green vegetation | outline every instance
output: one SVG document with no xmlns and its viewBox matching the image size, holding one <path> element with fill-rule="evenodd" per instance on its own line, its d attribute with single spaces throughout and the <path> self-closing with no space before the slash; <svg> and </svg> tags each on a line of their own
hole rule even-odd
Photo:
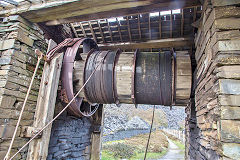
<svg viewBox="0 0 240 160">
<path fill-rule="evenodd" d="M 105 143 L 103 145 L 102 156 L 102 160 L 111 160 L 116 159 L 114 160 L 123 159 L 136 160 L 143 159 L 146 145 L 147 144 L 148 134 L 144 134 L 118 141 L 114 141 Z M 158 131 L 153 132 L 151 137 L 147 155 L 148 160 L 149 159 L 158 159 L 162 157 L 162 156 L 166 154 L 168 145 L 168 142 L 166 138 L 161 131 L 157 130 Z"/>
<path fill-rule="evenodd" d="M 185 146 L 181 141 L 177 140 L 172 140 L 174 144 L 176 144 L 181 150 L 185 150 Z"/>
<path fill-rule="evenodd" d="M 159 153 L 149 152 L 147 154 L 147 159 L 158 159 L 162 157 L 166 154 L 167 150 L 165 150 Z M 117 160 L 121 158 L 118 157 L 114 157 L 112 153 L 107 151 L 103 151 L 102 154 L 102 160 Z M 136 154 L 129 159 L 130 160 L 140 160 L 144 159 L 144 154 L 143 152 L 141 153 L 134 153 Z"/>
<path fill-rule="evenodd" d="M 156 153 L 152 152 L 148 152 L 147 155 L 147 159 L 158 159 L 162 157 L 166 154 L 167 150 L 168 149 L 164 150 L 161 152 Z M 144 153 L 137 153 L 135 156 L 130 159 L 131 160 L 139 160 L 144 158 Z"/>
<path fill-rule="evenodd" d="M 133 146 L 122 143 L 114 143 L 116 144 L 109 145 L 105 145 L 104 148 L 111 155 L 116 159 L 118 158 L 123 159 L 123 158 L 126 159 L 126 158 L 128 159 L 135 155 L 136 154 L 135 152 L 135 148 Z"/>
<path fill-rule="evenodd" d="M 173 141 L 173 143 L 175 143 L 181 150 L 185 150 L 185 145 L 178 139 L 172 135 L 167 133 L 167 132 L 162 131 L 167 137 Z"/>
</svg>

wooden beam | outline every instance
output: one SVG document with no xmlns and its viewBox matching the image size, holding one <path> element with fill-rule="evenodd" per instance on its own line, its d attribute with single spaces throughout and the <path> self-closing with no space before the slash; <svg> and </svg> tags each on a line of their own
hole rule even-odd
<svg viewBox="0 0 240 160">
<path fill-rule="evenodd" d="M 159 39 L 163 38 L 162 37 L 162 28 L 161 15 L 159 11 Z"/>
<path fill-rule="evenodd" d="M 57 91 L 59 83 L 61 69 L 63 57 L 63 53 L 61 53 L 54 57 L 49 64 L 45 61 L 42 77 L 40 86 L 39 91 L 37 103 L 33 127 L 38 128 L 40 128 L 44 127 L 47 123 L 53 119 L 56 99 L 57 95 Z M 38 139 L 34 139 L 29 145 L 29 147 L 27 156 L 27 160 L 31 160 L 35 159 L 37 160 L 42 159 L 46 159 L 48 155 L 48 148 L 51 132 L 51 126 L 50 124 L 44 131 L 43 130 L 42 137 Z M 50 40 L 48 50 L 52 49 L 57 44 Z"/>
<path fill-rule="evenodd" d="M 81 22 L 79 22 L 80 27 L 85 38 L 87 37 L 86 34 L 86 33 L 83 26 Z"/>
<path fill-rule="evenodd" d="M 148 20 L 150 21 L 148 21 L 149 27 L 149 40 L 153 39 L 151 37 L 151 20 L 150 13 L 148 14 L 149 18 Z"/>
<path fill-rule="evenodd" d="M 123 49 L 139 49 L 156 48 L 164 48 L 181 47 L 190 46 L 193 44 L 193 40 L 189 38 L 168 38 L 170 39 L 152 40 L 146 42 L 136 43 L 127 42 L 129 43 L 124 43 L 106 44 L 99 44 L 99 48 L 103 50 L 112 50 L 120 48 Z"/>
<path fill-rule="evenodd" d="M 93 116 L 93 121 L 92 125 L 94 126 L 94 129 L 91 136 L 92 140 L 90 141 L 92 141 L 91 148 L 91 160 L 100 160 L 101 147 L 102 141 L 102 136 L 103 130 L 102 125 L 103 127 L 104 113 L 104 107 L 102 106 L 103 107 L 99 107 L 99 108 L 95 114 Z"/>
<path fill-rule="evenodd" d="M 100 24 L 98 20 L 97 22 L 99 29 L 102 39 L 103 43 L 105 43 L 104 35 L 102 31 L 101 25 Z"/>
<path fill-rule="evenodd" d="M 123 42 L 122 36 L 121 32 L 120 23 L 118 19 L 119 18 L 116 18 L 118 27 L 118 31 L 120 38 L 121 42 Z"/>
<path fill-rule="evenodd" d="M 140 17 L 140 15 L 138 15 L 138 26 L 139 36 L 139 40 L 141 40 L 142 39 L 141 30 Z"/>
<path fill-rule="evenodd" d="M 170 38 L 174 37 L 173 36 L 172 31 L 173 33 L 173 28 L 172 30 L 173 26 L 172 28 L 173 24 L 172 15 L 172 11 L 171 9 L 170 20 Z"/>
<path fill-rule="evenodd" d="M 183 38 L 184 32 L 184 9 L 181 9 L 181 35 Z"/>
<path fill-rule="evenodd" d="M 91 22 L 88 22 L 88 24 L 90 28 L 91 33 L 95 42 L 97 43 L 97 41 L 95 33 L 92 27 Z"/>
<path fill-rule="evenodd" d="M 196 20 L 197 12 L 197 7 L 194 7 L 193 10 L 194 10 L 193 13 L 193 24 Z M 195 26 L 194 28 L 193 26 L 193 36 L 194 34 Z"/>
<path fill-rule="evenodd" d="M 112 32 L 111 31 L 110 24 L 107 18 L 106 20 L 108 27 L 108 29 L 111 40 L 112 43 L 113 41 Z"/>
<path fill-rule="evenodd" d="M 132 42 L 131 31 L 130 24 L 129 23 L 129 19 L 127 15 L 127 19 L 128 33 L 130 42 Z"/>
<path fill-rule="evenodd" d="M 29 4 L 29 3 L 21 5 L 17 7 L 6 9 L 0 11 L 0 16 L 4 16 L 16 14 L 20 14 L 30 21 L 33 22 L 43 22 L 50 21 L 47 25 L 54 25 L 67 23 L 84 21 L 96 19 L 102 19 L 106 18 L 122 16 L 127 15 L 133 15 L 143 13 L 156 12 L 161 10 L 180 9 L 178 8 L 190 7 L 198 5 L 201 5 L 199 0 L 179 0 L 175 1 L 169 0 L 150 0 L 152 1 L 146 0 L 137 1 L 135 0 L 90 0 L 92 1 L 84 0 L 62 0 L 60 1 L 55 1 L 55 3 L 52 1 L 47 1 L 43 3 L 35 3 Z"/>
<path fill-rule="evenodd" d="M 70 23 L 70 25 L 74 34 L 77 39 L 78 37 L 78 35 L 72 23 Z"/>
</svg>

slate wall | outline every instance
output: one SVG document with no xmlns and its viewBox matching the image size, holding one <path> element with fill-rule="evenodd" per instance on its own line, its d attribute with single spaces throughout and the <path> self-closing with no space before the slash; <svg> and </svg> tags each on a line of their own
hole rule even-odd
<svg viewBox="0 0 240 160">
<path fill-rule="evenodd" d="M 81 160 L 90 159 L 91 142 L 91 124 L 89 119 L 85 117 L 84 117 L 80 119 L 70 116 L 69 117 L 65 111 L 53 124 L 52 129 L 50 142 L 49 147 L 49 154 L 47 159 L 50 160 L 66 159 L 71 160 Z"/>
<path fill-rule="evenodd" d="M 0 159 L 3 159 L 9 146 L 11 138 L 13 134 L 20 112 L 28 87 L 30 83 L 33 72 L 37 61 L 37 57 L 34 52 L 35 49 L 39 49 L 44 52 L 46 49 L 47 45 L 43 36 L 43 33 L 38 27 L 22 18 L 19 16 L 12 16 L 4 18 L 0 18 Z M 33 123 L 34 115 L 38 92 L 41 76 L 41 69 L 39 69 L 32 88 L 20 125 L 15 141 L 13 145 L 12 154 L 16 152 L 20 148 L 28 141 L 28 138 L 21 137 L 21 128 L 24 126 L 31 126 Z M 16 159 L 26 159 L 27 148 L 25 148 L 22 153 L 17 155 Z M 43 61 L 40 67 L 42 68 Z"/>
<path fill-rule="evenodd" d="M 186 108 L 187 117 L 186 122 L 186 159 L 240 159 L 240 108 L 240 57 L 240 6 L 239 8 L 240 1 L 230 0 L 225 1 L 221 0 L 205 0 L 203 6 L 202 18 L 199 22 L 198 32 L 195 36 L 195 49 L 196 47 L 195 57 L 197 64 L 194 80 L 195 88 L 195 96 Z"/>
</svg>

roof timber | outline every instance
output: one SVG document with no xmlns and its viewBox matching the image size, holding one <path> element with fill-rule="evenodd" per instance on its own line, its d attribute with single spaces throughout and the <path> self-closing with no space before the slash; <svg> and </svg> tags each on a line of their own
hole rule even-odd
<svg viewBox="0 0 240 160">
<path fill-rule="evenodd" d="M 118 31 L 120 38 L 121 42 L 123 42 L 122 37 L 120 25 L 120 23 L 118 19 L 119 18 L 116 18 L 118 27 Z"/>
<path fill-rule="evenodd" d="M 116 49 L 120 48 L 123 49 L 137 49 L 154 48 L 166 48 L 179 47 L 183 47 L 190 46 L 193 44 L 193 40 L 189 38 L 168 38 L 170 39 L 152 40 L 146 42 L 136 43 L 131 42 L 125 43 L 119 43 L 103 44 L 99 44 L 99 48 L 103 50 Z"/>
<path fill-rule="evenodd" d="M 137 19 L 138 21 L 138 26 L 139 38 L 141 41 L 142 36 L 141 35 L 141 29 L 140 20 L 140 16 L 139 14 Z M 159 13 L 160 15 L 160 12 Z"/>
<path fill-rule="evenodd" d="M 32 22 L 42 22 L 51 21 L 46 24 L 51 25 L 55 25 L 73 22 L 107 18 L 120 16 L 151 12 L 162 10 L 175 9 L 195 6 L 200 5 L 199 0 L 179 0 L 175 1 L 169 0 L 141 0 L 137 1 L 133 0 L 90 0 L 92 1 L 86 0 L 71 0 L 51 1 L 47 0 L 46 2 L 42 3 L 35 3 L 23 5 L 20 5 L 16 7 L 7 9 L 0 11 L 0 15 L 22 14 L 25 18 Z"/>
<path fill-rule="evenodd" d="M 90 21 L 96 37 L 97 43 L 107 43 L 136 42 L 145 42 L 151 40 L 164 39 L 171 38 L 192 37 L 193 33 L 193 28 L 191 24 L 193 20 L 193 16 L 194 18 L 199 19 L 202 13 L 201 6 L 196 7 L 196 11 L 194 17 L 192 12 L 194 7 L 190 8 L 186 8 L 182 9 L 180 13 L 165 14 L 161 15 L 161 11 L 154 13 L 156 15 L 152 15 L 148 13 L 144 14 L 137 14 L 135 15 L 118 17 L 109 19 L 93 20 Z M 78 23 L 73 23 L 73 27 L 77 33 L 78 37 L 85 37 L 83 33 L 82 28 Z M 80 23 L 84 24 L 84 29 L 86 32 L 86 36 L 92 38 L 94 34 L 90 33 L 91 29 L 87 24 L 88 20 Z M 101 29 L 103 34 L 105 42 L 102 40 Z M 111 34 L 113 39 L 111 41 Z M 98 23 L 100 24 L 100 29 L 98 24 Z M 111 31 L 108 29 L 111 28 Z"/>
<path fill-rule="evenodd" d="M 128 15 L 127 18 L 128 31 L 130 42 L 132 42 L 131 29 L 130 27 Z"/>
</svg>

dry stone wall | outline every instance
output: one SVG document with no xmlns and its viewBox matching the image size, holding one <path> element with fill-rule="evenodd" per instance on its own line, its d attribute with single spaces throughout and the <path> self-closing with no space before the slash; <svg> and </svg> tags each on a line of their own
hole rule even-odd
<svg viewBox="0 0 240 160">
<path fill-rule="evenodd" d="M 13 134 L 14 130 L 29 84 L 37 61 L 37 57 L 34 52 L 35 49 L 39 49 L 44 52 L 47 46 L 44 39 L 42 31 L 38 27 L 27 21 L 19 16 L 9 16 L 11 17 L 1 18 L 0 21 L 0 159 L 3 159 L 10 143 L 11 138 Z M 21 138 L 21 129 L 25 126 L 31 126 L 33 122 L 35 109 L 40 81 L 41 75 L 41 69 L 39 69 L 30 94 L 23 116 L 22 120 L 20 124 L 21 126 L 17 134 L 16 139 L 13 145 L 12 153 L 14 153 L 27 142 L 28 138 Z M 27 148 L 25 148 L 22 153 L 17 155 L 17 159 L 26 159 Z M 43 66 L 41 64 L 40 68 Z"/>
<path fill-rule="evenodd" d="M 10 143 L 23 103 L 30 81 L 34 71 L 37 60 L 37 56 L 34 52 L 35 49 L 38 49 L 45 53 L 47 49 L 47 44 L 44 38 L 43 33 L 38 27 L 19 16 L 11 16 L 4 18 L 0 18 L 0 159 L 3 159 L 6 153 Z M 85 118 L 79 119 L 68 115 L 65 111 L 53 124 L 49 146 L 49 152 L 48 159 L 69 159 L 73 160 L 90 159 L 91 145 L 91 136 L 93 130 L 93 126 L 89 118 Z M 26 143 L 30 139 L 24 137 L 24 128 L 27 126 L 32 126 L 34 119 L 35 110 L 43 66 L 43 62 L 42 61 L 33 85 L 32 90 L 30 93 L 15 141 L 13 145 L 12 154 L 14 153 Z M 16 156 L 16 159 L 26 159 L 28 148 L 26 147 L 21 153 Z M 63 108 L 60 103 L 59 95 L 57 101 L 59 105 L 56 104 L 55 115 Z"/>
<path fill-rule="evenodd" d="M 196 46 L 195 58 L 197 63 L 196 74 L 194 78 L 195 88 L 195 96 L 186 109 L 187 116 L 186 123 L 186 159 L 240 159 L 240 113 L 239 115 L 240 107 L 240 50 L 240 1 L 232 0 L 223 1 L 221 0 L 204 0 L 202 19 L 199 26 L 198 31 L 195 37 L 195 48 Z"/>
<path fill-rule="evenodd" d="M 53 124 L 52 128 L 50 141 L 47 160 L 57 160 L 61 159 L 74 160 L 81 160 L 90 159 L 91 145 L 91 141 L 92 125 L 89 119 L 85 117 L 81 118 L 81 119 L 73 117 L 74 116 L 68 116 L 66 112 L 64 112 Z"/>
</svg>

